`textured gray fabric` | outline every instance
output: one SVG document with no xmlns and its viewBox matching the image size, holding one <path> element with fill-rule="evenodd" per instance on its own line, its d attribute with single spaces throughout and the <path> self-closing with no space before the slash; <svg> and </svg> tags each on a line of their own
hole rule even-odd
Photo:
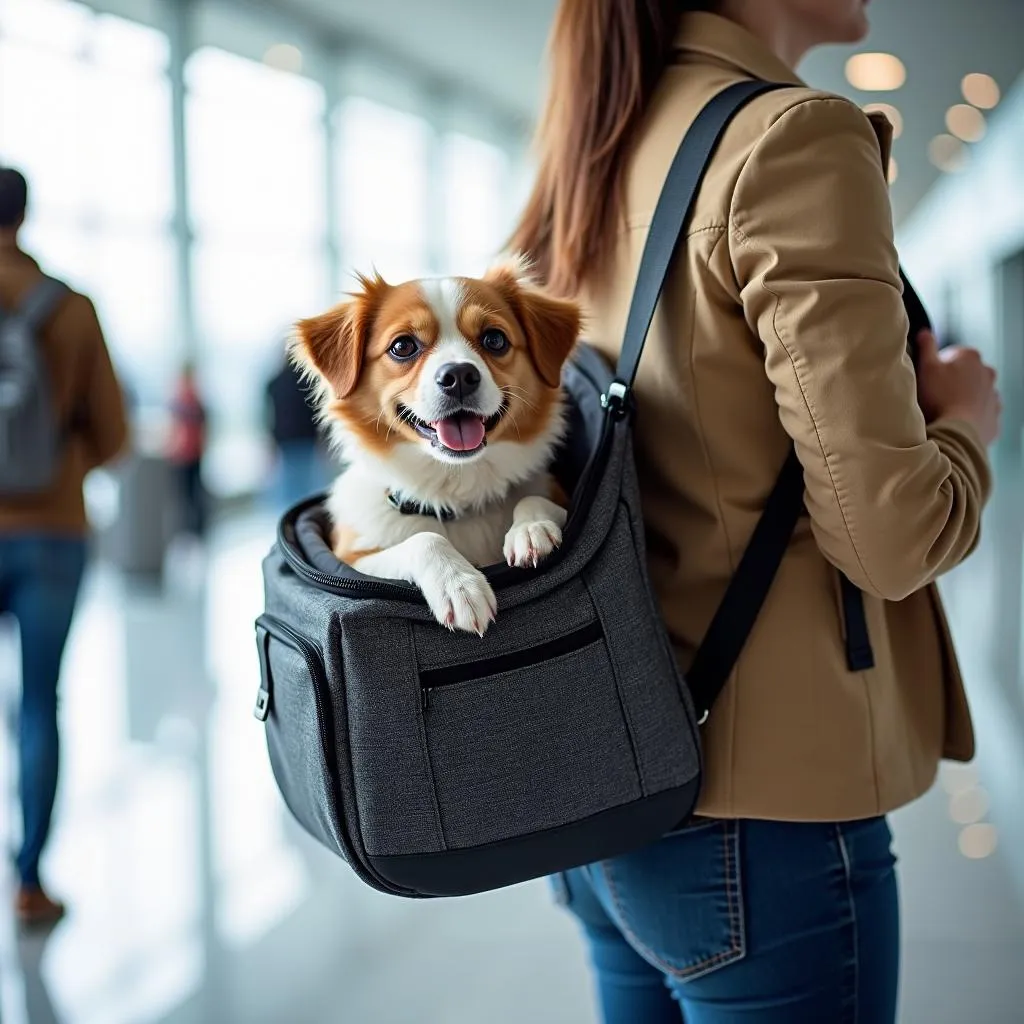
<svg viewBox="0 0 1024 1024">
<path fill-rule="evenodd" d="M 615 691 L 615 683 L 603 640 L 580 651 L 526 669 L 435 689 L 424 717 L 447 846 L 458 849 L 554 827 L 641 797 L 633 753 Z"/>
<path fill-rule="evenodd" d="M 344 856 L 343 845 L 340 840 L 340 824 L 330 792 L 330 775 L 321 744 L 312 681 L 304 660 L 287 645 L 272 637 L 269 642 L 270 684 L 273 715 L 268 724 L 268 747 L 272 766 L 289 808 L 303 826 L 333 850 Z"/>
<path fill-rule="evenodd" d="M 295 674 L 288 684 L 277 678 L 271 709 L 272 759 L 277 779 L 297 817 L 320 839 L 337 848 L 328 825 L 335 819 L 358 857 L 427 854 L 468 848 L 561 826 L 695 780 L 699 773 L 699 747 L 692 709 L 649 591 L 629 430 L 622 424 L 616 430 L 582 530 L 559 563 L 498 591 L 499 616 L 483 638 L 450 633 L 433 621 L 424 603 L 366 596 L 349 597 L 318 589 L 294 574 L 276 548 L 265 561 L 266 608 L 313 641 L 325 654 L 340 794 L 323 782 L 325 770 L 305 666 L 282 655 L 275 675 Z M 432 689 L 425 709 L 419 673 L 526 652 L 599 621 L 605 639 L 536 664 Z"/>
<path fill-rule="evenodd" d="M 688 708 L 689 696 L 681 682 L 673 655 L 663 639 L 663 631 L 649 591 L 644 586 L 637 559 L 637 546 L 624 505 L 600 554 L 585 568 L 584 577 L 604 628 L 626 716 L 636 748 L 644 796 L 690 782 L 701 770 L 697 746 L 682 739 L 693 734 L 692 713 Z"/>
<path fill-rule="evenodd" d="M 426 752 L 420 689 L 412 643 L 410 623 L 400 618 L 367 619 L 361 616 L 353 620 L 342 617 L 342 644 L 354 783 L 363 840 L 370 855 L 386 855 L 438 851 L 444 848 Z"/>
</svg>

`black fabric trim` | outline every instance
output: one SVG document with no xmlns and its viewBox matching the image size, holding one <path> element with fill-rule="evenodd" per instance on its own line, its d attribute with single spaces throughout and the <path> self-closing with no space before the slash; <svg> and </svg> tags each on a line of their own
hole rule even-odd
<svg viewBox="0 0 1024 1024">
<path fill-rule="evenodd" d="M 467 682 L 506 672 L 518 671 L 580 650 L 604 639 L 601 623 L 596 621 L 572 632 L 533 647 L 490 658 L 420 672 L 420 685 L 424 690 Z"/>
<path fill-rule="evenodd" d="M 875 664 L 867 622 L 863 594 L 848 578 L 845 574 L 840 573 L 840 580 L 847 666 L 851 672 L 859 672 L 873 668 Z"/>
<path fill-rule="evenodd" d="M 479 846 L 436 853 L 367 857 L 374 869 L 392 885 L 428 897 L 462 896 L 493 890 L 631 852 L 663 837 L 692 815 L 702 781 L 699 774 L 684 785 L 595 814 L 580 821 Z"/>
</svg>

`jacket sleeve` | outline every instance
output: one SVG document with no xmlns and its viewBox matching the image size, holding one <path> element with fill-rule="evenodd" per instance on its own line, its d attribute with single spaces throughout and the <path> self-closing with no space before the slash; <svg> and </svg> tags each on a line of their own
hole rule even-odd
<svg viewBox="0 0 1024 1024">
<path fill-rule="evenodd" d="M 128 430 L 123 393 L 116 377 L 95 309 L 91 301 L 81 296 L 75 297 L 83 305 L 78 318 L 81 332 L 84 378 L 77 416 L 77 426 L 83 443 L 87 468 L 92 469 L 110 462 L 125 449 L 128 438 Z"/>
<path fill-rule="evenodd" d="M 863 590 L 889 600 L 901 600 L 960 562 L 977 543 L 982 509 L 991 487 L 985 448 L 969 423 L 946 420 L 927 425 L 917 402 L 915 371 L 906 350 L 908 320 L 903 306 L 889 200 L 877 137 L 867 118 L 849 101 L 816 96 L 798 102 L 781 115 L 757 143 L 739 175 L 730 214 L 729 243 L 745 317 L 764 345 L 766 372 L 774 388 L 782 426 L 792 438 L 804 469 L 807 506 L 816 540 L 825 557 Z"/>
</svg>

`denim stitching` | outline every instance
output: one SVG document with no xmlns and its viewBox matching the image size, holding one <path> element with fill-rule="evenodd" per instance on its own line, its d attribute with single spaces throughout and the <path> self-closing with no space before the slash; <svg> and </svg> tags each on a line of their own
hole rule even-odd
<svg viewBox="0 0 1024 1024">
<path fill-rule="evenodd" d="M 856 1024 L 859 1019 L 858 1007 L 859 985 L 858 936 L 858 927 L 855 902 L 852 889 L 852 873 L 851 862 L 845 839 L 840 825 L 836 825 L 836 836 L 843 867 L 846 892 L 849 903 L 853 935 L 853 975 L 852 998 L 852 1016 L 848 1018 L 852 1024 Z"/>
<path fill-rule="evenodd" d="M 619 919 L 618 924 L 627 939 L 652 965 L 675 979 L 686 980 L 711 968 L 741 957 L 743 953 L 743 945 L 737 932 L 733 901 L 733 859 L 729 853 L 728 840 L 729 823 L 723 823 L 724 847 L 726 851 L 725 864 L 725 884 L 729 907 L 730 947 L 725 950 L 683 968 L 672 966 L 660 957 L 645 943 L 641 942 L 627 922 L 623 902 L 615 885 L 608 862 L 601 862 L 597 865 L 607 885 Z"/>
</svg>

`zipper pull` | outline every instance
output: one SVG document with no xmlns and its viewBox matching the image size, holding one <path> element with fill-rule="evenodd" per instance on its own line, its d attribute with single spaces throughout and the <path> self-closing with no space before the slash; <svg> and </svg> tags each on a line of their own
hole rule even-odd
<svg viewBox="0 0 1024 1024">
<path fill-rule="evenodd" d="M 264 722 L 267 720 L 269 712 L 270 694 L 268 690 L 261 686 L 258 693 L 254 710 L 254 715 L 259 721 Z"/>
<path fill-rule="evenodd" d="M 270 689 L 272 682 L 269 654 L 269 633 L 261 626 L 257 624 L 257 642 L 260 670 L 260 683 L 253 715 L 262 723 L 268 719 L 271 694 Z"/>
<path fill-rule="evenodd" d="M 426 687 L 421 687 L 421 710 L 425 713 L 429 708 L 430 688 Z"/>
</svg>

